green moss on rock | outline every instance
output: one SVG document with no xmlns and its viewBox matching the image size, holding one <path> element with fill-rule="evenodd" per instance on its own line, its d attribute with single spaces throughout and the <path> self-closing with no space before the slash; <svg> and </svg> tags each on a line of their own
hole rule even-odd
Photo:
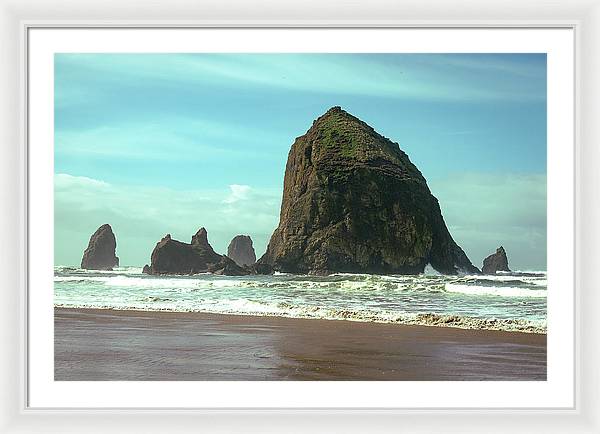
<svg viewBox="0 0 600 434">
<path fill-rule="evenodd" d="M 397 144 L 382 136 L 367 124 L 335 106 L 314 122 L 312 127 L 292 145 L 287 162 L 280 222 L 270 241 L 266 254 L 258 261 L 284 272 L 323 274 L 333 272 L 382 273 L 414 274 L 423 272 L 426 264 L 431 263 L 441 273 L 455 273 L 460 270 L 478 272 L 448 232 L 436 198 L 431 193 L 423 176 Z"/>
</svg>

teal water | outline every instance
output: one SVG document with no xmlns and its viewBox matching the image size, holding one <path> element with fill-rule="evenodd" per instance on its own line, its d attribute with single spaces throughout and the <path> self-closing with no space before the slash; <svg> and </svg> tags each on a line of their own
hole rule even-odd
<svg viewBox="0 0 600 434">
<path fill-rule="evenodd" d="M 143 274 L 139 267 L 123 267 L 110 271 L 95 271 L 57 265 L 54 271 L 54 302 L 57 307 L 196 312 L 378 322 L 484 329 L 509 330 L 546 333 L 547 286 L 545 272 L 516 272 L 493 276 L 443 276 L 431 271 L 415 276 L 344 274 L 321 276 L 278 274 L 270 276 L 250 276 L 236 277 L 205 274 L 190 276 L 150 276 Z"/>
</svg>

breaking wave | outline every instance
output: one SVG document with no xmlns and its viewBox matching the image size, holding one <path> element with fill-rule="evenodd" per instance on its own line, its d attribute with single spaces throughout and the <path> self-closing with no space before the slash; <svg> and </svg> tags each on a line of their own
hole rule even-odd
<svg viewBox="0 0 600 434">
<path fill-rule="evenodd" d="M 53 281 L 64 283 L 96 283 L 112 287 L 190 289 L 222 289 L 233 288 L 276 289 L 280 288 L 295 289 L 362 291 L 414 291 L 459 293 L 472 296 L 531 297 L 546 298 L 546 279 L 530 280 L 500 276 L 468 276 L 460 278 L 454 278 L 446 276 L 427 277 L 423 276 L 385 276 L 353 274 L 334 274 L 326 277 L 302 276 L 283 274 L 272 276 L 254 276 L 230 277 L 205 274 L 190 276 L 147 276 L 140 273 L 115 274 L 120 272 L 115 270 L 112 275 L 107 275 L 112 272 L 99 272 L 103 275 L 86 274 L 70 275 L 56 275 Z"/>
<path fill-rule="evenodd" d="M 497 287 L 457 284 L 445 284 L 445 291 L 455 293 L 459 293 L 467 295 L 480 296 L 488 295 L 489 296 L 512 297 L 527 298 L 546 298 L 548 292 L 544 289 L 531 289 L 524 287 L 505 286 L 501 287 Z"/>
<path fill-rule="evenodd" d="M 142 274 L 140 267 L 121 267 L 111 271 L 82 270 L 72 267 L 55 267 L 55 306 L 110 309 L 171 311 L 273 316 L 390 323 L 546 333 L 546 273 L 515 273 L 492 276 L 446 276 L 432 273 L 415 276 L 352 274 L 335 274 L 327 276 L 296 275 L 281 273 L 270 276 L 248 276 L 236 277 L 205 274 L 190 276 L 150 276 Z"/>
</svg>

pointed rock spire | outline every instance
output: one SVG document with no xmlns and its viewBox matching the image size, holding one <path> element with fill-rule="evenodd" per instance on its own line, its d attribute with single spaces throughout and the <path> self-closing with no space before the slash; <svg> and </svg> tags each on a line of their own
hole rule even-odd
<svg viewBox="0 0 600 434">
<path fill-rule="evenodd" d="M 116 246 L 116 239 L 111 227 L 109 224 L 104 224 L 97 229 L 91 237 L 89 241 L 88 246 L 84 252 L 81 263 L 81 268 L 85 269 L 110 270 L 119 265 L 119 258 L 115 256 Z"/>
<path fill-rule="evenodd" d="M 483 262 L 482 272 L 485 274 L 495 274 L 499 271 L 510 272 L 508 264 L 508 260 L 505 249 L 501 245 L 496 251 L 496 252 L 485 258 Z"/>
<path fill-rule="evenodd" d="M 233 260 L 240 266 L 246 266 L 253 265 L 256 261 L 256 256 L 251 237 L 247 235 L 236 235 L 231 241 L 228 247 L 227 256 Z"/>
</svg>

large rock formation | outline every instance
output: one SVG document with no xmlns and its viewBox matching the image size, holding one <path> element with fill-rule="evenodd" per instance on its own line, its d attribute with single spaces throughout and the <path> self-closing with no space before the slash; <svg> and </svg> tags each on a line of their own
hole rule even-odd
<svg viewBox="0 0 600 434">
<path fill-rule="evenodd" d="M 151 255 L 151 262 L 150 266 L 145 266 L 143 272 L 149 274 L 159 275 L 164 274 L 195 274 L 205 272 L 212 272 L 216 274 L 239 275 L 250 274 L 250 271 L 238 266 L 230 259 L 216 253 L 210 245 L 207 238 L 207 233 L 205 228 L 201 228 L 192 238 L 190 244 L 185 243 L 175 240 L 168 234 L 157 243 Z"/>
<path fill-rule="evenodd" d="M 81 268 L 85 269 L 104 270 L 110 270 L 119 265 L 119 258 L 115 256 L 116 246 L 116 239 L 111 227 L 109 224 L 104 224 L 97 229 L 91 237 L 89 241 L 88 246 L 84 252 L 81 263 Z"/>
<path fill-rule="evenodd" d="M 500 246 L 495 253 L 485 258 L 483 262 L 482 272 L 485 274 L 496 274 L 497 271 L 502 271 L 509 272 L 511 271 L 508 266 L 508 261 L 506 253 L 504 247 Z"/>
<path fill-rule="evenodd" d="M 247 235 L 236 235 L 231 241 L 228 247 L 227 256 L 233 260 L 240 266 L 248 266 L 253 265 L 256 261 L 256 256 L 251 237 Z"/>
<path fill-rule="evenodd" d="M 460 272 L 479 273 L 450 235 L 443 219 L 437 199 L 432 195 L 423 176 L 397 144 L 382 136 L 365 123 L 335 106 L 316 120 L 306 134 L 296 139 L 289 153 L 285 173 L 283 197 L 279 225 L 272 235 L 266 252 L 257 265 L 271 266 L 274 270 L 286 272 L 324 274 L 333 272 L 421 274 L 428 262 L 440 273 L 453 274 Z"/>
</svg>

